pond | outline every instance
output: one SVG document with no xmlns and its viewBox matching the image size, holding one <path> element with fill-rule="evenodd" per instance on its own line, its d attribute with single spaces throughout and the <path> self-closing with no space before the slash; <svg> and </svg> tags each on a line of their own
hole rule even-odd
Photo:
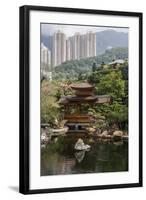
<svg viewBox="0 0 146 200">
<path fill-rule="evenodd" d="M 60 137 L 52 139 L 46 147 L 41 149 L 41 176 L 53 175 L 70 174 L 95 173 L 112 172 L 128 171 L 128 141 L 112 141 L 105 139 L 98 139 L 88 138 L 83 135 L 81 135 L 74 133 L 76 134 L 66 136 L 64 137 Z M 92 148 L 88 151 L 75 151 L 74 146 L 79 138 L 82 138 L 85 144 L 89 144 Z"/>
</svg>

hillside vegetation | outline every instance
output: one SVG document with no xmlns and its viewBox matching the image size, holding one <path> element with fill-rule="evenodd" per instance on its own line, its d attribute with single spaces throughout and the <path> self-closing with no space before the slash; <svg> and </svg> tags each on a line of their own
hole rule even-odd
<svg viewBox="0 0 146 200">
<path fill-rule="evenodd" d="M 104 54 L 99 55 L 95 57 L 89 58 L 84 59 L 67 61 L 58 66 L 55 67 L 53 74 L 53 79 L 69 79 L 73 78 L 76 79 L 79 75 L 83 75 L 83 74 L 88 76 L 91 73 L 93 65 L 97 65 L 95 66 L 98 67 L 103 63 L 107 64 L 112 61 L 118 59 L 124 59 L 124 60 L 128 58 L 128 49 L 126 48 L 114 48 L 110 50 L 106 50 Z"/>
<path fill-rule="evenodd" d="M 77 63 L 81 63 L 80 61 L 68 62 L 56 68 L 59 72 L 60 76 L 51 82 L 46 80 L 42 83 L 41 96 L 41 123 L 54 123 L 57 118 L 59 120 L 60 116 L 63 111 L 58 102 L 61 96 L 74 95 L 74 94 L 70 87 L 70 84 L 73 83 L 87 82 L 95 86 L 95 95 L 110 95 L 112 100 L 110 104 L 98 104 L 91 108 L 91 105 L 82 105 L 87 113 L 89 112 L 93 115 L 97 117 L 103 119 L 99 122 L 93 125 L 98 129 L 103 130 L 107 130 L 118 129 L 128 131 L 128 62 L 126 59 L 124 63 L 112 66 L 104 62 L 110 62 L 114 57 L 118 58 L 119 54 L 121 58 L 127 58 L 126 50 L 121 49 L 117 49 L 119 50 L 114 49 L 114 50 L 108 52 L 98 57 L 88 59 L 88 62 L 92 60 L 90 67 L 87 64 L 86 66 L 83 64 L 79 66 Z M 100 58 L 101 65 L 96 66 L 94 63 L 96 59 L 99 61 L 98 58 Z M 80 71 L 83 66 L 87 73 L 85 74 Z M 70 64 L 70 70 L 68 70 L 67 64 Z M 105 59 L 103 64 L 103 62 L 103 58 L 107 58 Z M 77 64 L 73 65 L 74 62 Z M 108 55 L 110 57 L 105 57 Z M 115 52 L 115 55 L 112 53 Z"/>
</svg>

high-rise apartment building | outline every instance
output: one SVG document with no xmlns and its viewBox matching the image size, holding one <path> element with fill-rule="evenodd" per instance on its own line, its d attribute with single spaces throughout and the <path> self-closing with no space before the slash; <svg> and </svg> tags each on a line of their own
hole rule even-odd
<svg viewBox="0 0 146 200">
<path fill-rule="evenodd" d="M 59 31 L 58 31 L 53 35 L 52 40 L 52 66 L 56 66 L 66 61 L 73 60 L 77 59 L 78 60 L 82 58 L 92 57 L 96 56 L 96 33 L 90 32 L 89 32 L 85 34 L 75 33 L 72 37 L 68 37 L 67 39 L 66 35 L 63 32 Z"/>
<path fill-rule="evenodd" d="M 69 37 L 66 41 L 66 60 L 68 60 L 68 61 L 72 59 L 72 47 L 70 38 Z"/>
<path fill-rule="evenodd" d="M 77 59 L 78 61 L 80 58 L 80 53 L 81 41 L 81 37 L 80 33 L 75 33 L 75 34 L 72 39 L 72 47 L 73 55 L 72 56 L 73 60 Z"/>
<path fill-rule="evenodd" d="M 76 33 L 72 38 L 72 48 L 73 54 L 72 59 L 76 59 L 78 60 L 82 58 L 92 57 L 96 56 L 96 33 L 90 32 L 87 33 L 83 35 L 79 34 L 81 33 Z"/>
<path fill-rule="evenodd" d="M 86 35 L 85 44 L 85 57 L 92 57 L 96 56 L 96 33 L 90 32 L 89 31 Z"/>
<path fill-rule="evenodd" d="M 66 61 L 66 36 L 63 32 L 59 31 L 55 33 L 54 33 L 53 37 L 52 46 L 52 65 L 55 66 L 59 65 L 63 62 Z"/>
<path fill-rule="evenodd" d="M 51 70 L 51 52 L 42 42 L 41 44 L 41 69 L 47 72 Z"/>
<path fill-rule="evenodd" d="M 86 42 L 86 35 L 81 35 L 80 40 L 80 58 L 86 58 L 86 44 L 85 46 Z"/>
</svg>

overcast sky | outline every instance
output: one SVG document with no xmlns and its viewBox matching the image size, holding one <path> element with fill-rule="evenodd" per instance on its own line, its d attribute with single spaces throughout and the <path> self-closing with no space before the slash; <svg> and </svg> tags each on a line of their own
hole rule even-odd
<svg viewBox="0 0 146 200">
<path fill-rule="evenodd" d="M 106 30 L 114 30 L 118 32 L 123 32 L 127 33 L 128 32 L 128 28 L 124 28 L 116 27 L 117 28 L 109 27 L 100 27 L 84 26 L 68 25 L 62 25 L 46 24 L 41 24 L 41 34 L 44 35 L 51 35 L 55 32 L 59 30 L 63 32 L 68 36 L 71 36 L 75 34 L 73 33 L 80 32 L 82 34 L 83 34 L 90 31 L 97 32 L 103 31 Z"/>
</svg>

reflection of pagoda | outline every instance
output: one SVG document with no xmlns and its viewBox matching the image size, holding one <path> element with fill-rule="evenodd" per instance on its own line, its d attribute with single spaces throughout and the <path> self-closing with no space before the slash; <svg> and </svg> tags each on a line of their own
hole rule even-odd
<svg viewBox="0 0 146 200">
<path fill-rule="evenodd" d="M 71 84 L 70 86 L 75 92 L 75 96 L 64 96 L 59 100 L 59 104 L 64 106 L 64 119 L 67 120 L 67 124 L 65 125 L 69 126 L 70 130 L 77 131 L 85 131 L 85 128 L 87 125 L 88 127 L 91 120 L 91 116 L 89 115 L 87 110 L 85 107 L 86 105 L 90 105 L 92 108 L 95 104 L 110 103 L 111 99 L 110 96 L 106 95 L 99 95 L 101 96 L 94 95 L 94 86 L 88 83 L 78 83 L 76 84 Z"/>
</svg>

